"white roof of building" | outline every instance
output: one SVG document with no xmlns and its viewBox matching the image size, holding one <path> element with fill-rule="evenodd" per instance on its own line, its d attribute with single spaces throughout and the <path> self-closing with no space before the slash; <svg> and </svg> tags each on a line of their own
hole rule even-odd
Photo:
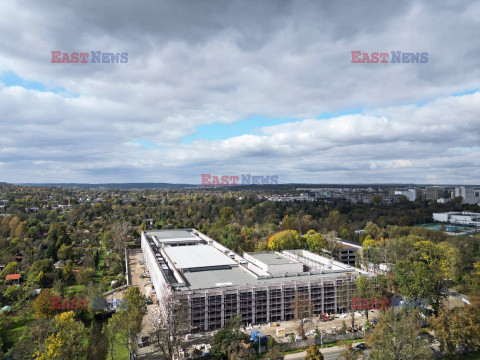
<svg viewBox="0 0 480 360">
<path fill-rule="evenodd" d="M 297 261 L 290 259 L 283 255 L 276 252 L 259 252 L 255 253 L 250 251 L 249 255 L 266 265 L 281 265 L 294 264 L 298 263 Z"/>
<path fill-rule="evenodd" d="M 236 262 L 212 246 L 206 245 L 197 245 L 193 246 L 181 246 L 164 248 L 164 250 L 177 269 L 185 269 L 209 267 L 227 265 L 237 265 Z"/>
</svg>

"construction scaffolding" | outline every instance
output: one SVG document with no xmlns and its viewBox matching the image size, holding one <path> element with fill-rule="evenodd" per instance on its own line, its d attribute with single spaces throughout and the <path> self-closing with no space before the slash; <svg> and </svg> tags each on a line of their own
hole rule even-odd
<svg viewBox="0 0 480 360">
<path fill-rule="evenodd" d="M 239 316 L 245 325 L 249 325 L 292 320 L 294 319 L 294 310 L 291 305 L 296 295 L 300 294 L 307 295 L 312 305 L 312 315 L 317 316 L 323 313 L 332 314 L 337 314 L 349 312 L 351 301 L 355 287 L 355 274 L 331 279 L 308 281 L 301 281 L 285 284 L 286 283 L 269 284 L 265 286 L 250 286 L 220 289 L 205 289 L 188 292 L 180 292 L 179 296 L 188 296 L 191 333 L 209 331 L 220 328 L 232 317 Z"/>
<path fill-rule="evenodd" d="M 298 266 L 292 266 L 292 261 L 284 259 L 283 256 L 303 264 L 304 271 L 300 273 L 292 273 L 260 275 L 253 270 L 259 267 L 247 267 L 252 264 L 237 255 L 219 247 L 214 240 L 201 238 L 225 254 L 224 264 L 222 258 L 211 270 L 208 261 L 196 265 L 193 260 L 179 258 L 181 252 L 169 250 L 162 245 L 156 237 L 142 232 L 141 246 L 159 302 L 160 309 L 162 309 L 162 299 L 172 294 L 177 298 L 188 303 L 189 328 L 191 333 L 207 332 L 221 328 L 230 318 L 239 316 L 245 325 L 255 325 L 264 323 L 293 320 L 295 316 L 294 300 L 298 294 L 309 300 L 312 316 L 318 316 L 324 313 L 331 314 L 339 314 L 349 312 L 358 272 L 344 264 L 336 262 L 302 250 L 285 251 L 281 253 L 249 254 L 253 257 L 262 258 L 265 264 L 269 262 L 276 269 L 283 264 L 286 269 L 298 269 Z M 198 244 L 185 246 L 196 246 L 196 249 L 209 250 Z M 190 249 L 185 248 L 186 254 L 193 253 Z M 180 237 L 171 241 L 181 242 Z M 178 264 L 185 264 L 183 270 Z M 239 276 L 234 280 L 230 276 Z M 223 274 L 216 277 L 212 274 Z M 167 254 L 174 255 L 173 259 Z"/>
</svg>

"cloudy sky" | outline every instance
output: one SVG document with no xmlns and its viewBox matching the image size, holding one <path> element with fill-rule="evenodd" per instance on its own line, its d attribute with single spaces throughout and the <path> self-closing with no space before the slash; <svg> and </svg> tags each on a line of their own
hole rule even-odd
<svg viewBox="0 0 480 360">
<path fill-rule="evenodd" d="M 0 182 L 168 182 L 200 184 L 202 173 L 238 175 L 279 175 L 279 182 L 338 183 L 480 183 L 480 1 L 291 1 L 276 0 L 254 1 L 89 1 L 20 2 L 0 0 Z M 74 52 L 128 52 L 128 63 L 52 63 L 51 51 Z M 428 52 L 428 63 L 352 63 L 351 51 L 374 52 Z"/>
</svg>

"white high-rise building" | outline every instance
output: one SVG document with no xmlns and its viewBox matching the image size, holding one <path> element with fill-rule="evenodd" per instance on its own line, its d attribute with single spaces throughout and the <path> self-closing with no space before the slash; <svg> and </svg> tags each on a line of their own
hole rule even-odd
<svg viewBox="0 0 480 360">
<path fill-rule="evenodd" d="M 472 187 L 460 186 L 462 187 L 456 187 L 455 190 L 455 197 L 457 197 L 461 196 L 463 199 L 462 203 L 471 204 L 480 204 L 480 190 Z"/>
</svg>

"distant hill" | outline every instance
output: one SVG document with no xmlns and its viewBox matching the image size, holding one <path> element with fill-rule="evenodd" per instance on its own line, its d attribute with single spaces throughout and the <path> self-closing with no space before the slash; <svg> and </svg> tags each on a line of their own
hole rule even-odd
<svg viewBox="0 0 480 360">
<path fill-rule="evenodd" d="M 124 189 L 158 189 L 179 188 L 196 187 L 200 185 L 184 184 L 160 183 L 109 183 L 99 184 L 77 183 L 22 183 L 17 185 L 30 186 L 41 186 L 54 187 L 77 188 L 82 188 L 86 189 L 97 188 Z"/>
</svg>

